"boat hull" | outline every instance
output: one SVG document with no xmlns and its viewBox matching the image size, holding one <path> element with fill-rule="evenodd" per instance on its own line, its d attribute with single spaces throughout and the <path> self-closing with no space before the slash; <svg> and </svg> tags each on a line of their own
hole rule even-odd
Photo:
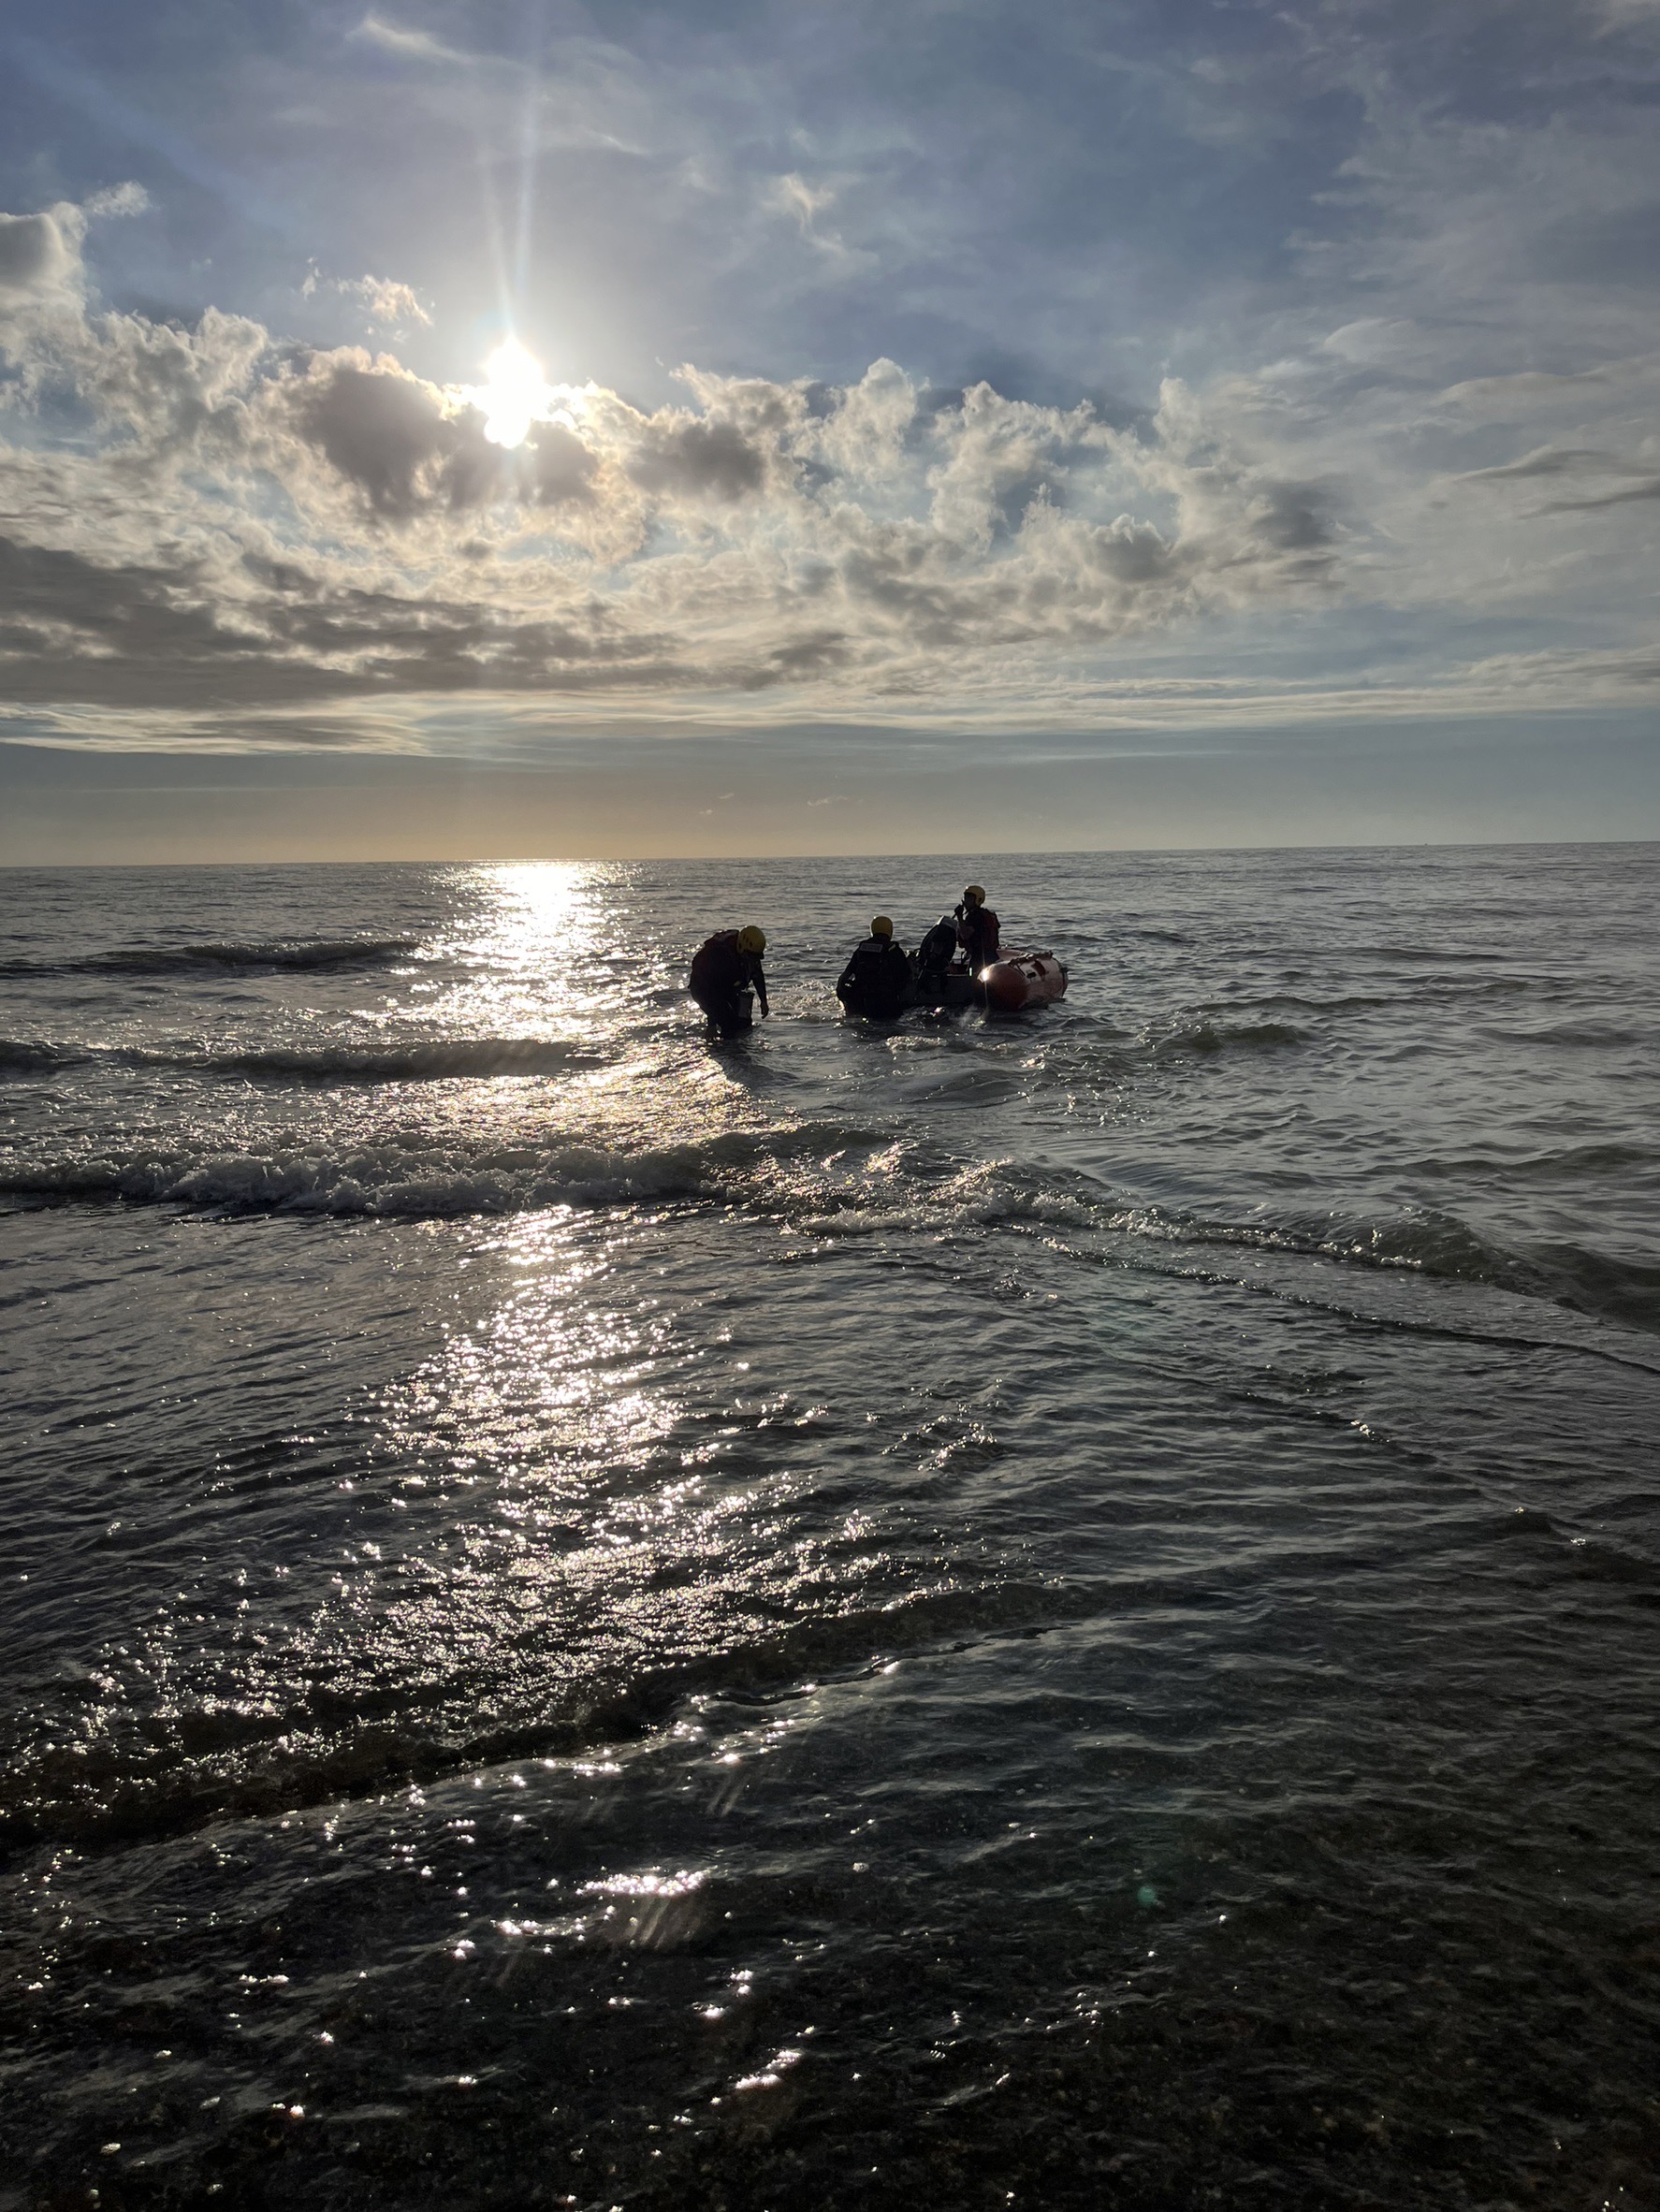
<svg viewBox="0 0 1660 2212">
<path fill-rule="evenodd" d="M 978 1007 L 999 1012 L 1014 1012 L 1059 999 L 1067 993 L 1068 970 L 1052 953 L 1009 952 L 977 974 L 955 966 L 927 978 L 916 978 L 903 1008 L 884 1007 L 880 1014 L 845 1000 L 848 1012 L 866 1018 L 896 1019 L 896 1012 L 918 1007 L 959 1011 Z"/>
<path fill-rule="evenodd" d="M 988 1009 L 1009 1013 L 1057 1000 L 1066 994 L 1068 976 L 1065 967 L 1050 953 L 1010 953 L 988 966 L 979 977 Z"/>
</svg>

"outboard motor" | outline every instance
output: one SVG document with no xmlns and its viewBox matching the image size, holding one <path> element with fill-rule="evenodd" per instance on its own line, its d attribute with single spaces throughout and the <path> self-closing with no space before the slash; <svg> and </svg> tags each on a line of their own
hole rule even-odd
<svg viewBox="0 0 1660 2212">
<path fill-rule="evenodd" d="M 956 950 L 955 924 L 953 917 L 947 916 L 935 924 L 922 939 L 913 956 L 918 998 L 925 1003 L 936 1003 L 942 991 L 943 980 Z"/>
</svg>

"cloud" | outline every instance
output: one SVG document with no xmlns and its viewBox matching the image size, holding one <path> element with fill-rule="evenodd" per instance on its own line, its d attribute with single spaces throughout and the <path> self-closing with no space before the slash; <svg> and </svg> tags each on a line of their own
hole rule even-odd
<svg viewBox="0 0 1660 2212">
<path fill-rule="evenodd" d="M 680 371 L 677 401 L 647 406 L 602 385 L 563 386 L 521 446 L 492 444 L 468 388 L 421 378 L 392 350 L 303 346 L 255 320 L 209 308 L 189 326 L 102 308 L 80 263 L 87 219 L 137 205 L 120 195 L 0 220 L 0 693 L 43 713 L 173 715 L 181 728 L 313 729 L 404 727 L 425 699 L 546 700 L 604 715 L 774 712 L 951 720 L 1014 710 L 1032 728 L 1114 713 L 1310 712 L 1309 701 L 1462 699 L 1537 704 L 1541 686 L 1628 688 L 1643 657 L 1638 644 L 1586 662 L 1558 650 L 1546 674 L 1472 640 L 1368 657 L 1358 636 L 1456 603 L 1469 622 L 1562 624 L 1575 595 L 1592 610 L 1660 486 L 1649 421 L 1660 361 L 1631 347 L 1478 375 L 1463 327 L 1414 313 L 1380 240 L 1366 305 L 1287 340 L 1258 367 L 1164 381 L 1143 409 L 1014 397 L 986 378 L 941 390 L 884 357 L 845 381 Z M 373 276 L 328 282 L 379 321 L 426 319 L 411 286 Z M 1376 149 L 1367 206 L 1415 189 Z M 1494 526 L 1508 485 L 1554 496 Z M 803 182 L 795 211 L 808 225 L 824 201 Z"/>
<path fill-rule="evenodd" d="M 21 216 L 0 214 L 0 298 L 12 299 L 47 295 L 66 290 L 79 273 L 79 240 L 65 237 L 65 229 L 53 212 Z"/>
<path fill-rule="evenodd" d="M 82 247 L 91 220 L 137 216 L 151 205 L 147 193 L 136 182 L 124 182 L 93 194 L 83 204 L 62 202 L 45 211 L 22 215 L 0 213 L 0 308 L 17 310 L 27 302 L 76 299 L 83 284 Z"/>
<path fill-rule="evenodd" d="M 1600 493 L 1550 502 L 1544 512 L 1552 513 L 1589 512 L 1639 502 L 1660 500 L 1660 476 L 1653 476 L 1641 483 Z"/>
<path fill-rule="evenodd" d="M 149 211 L 152 204 L 149 193 L 137 182 L 127 181 L 94 193 L 83 204 L 83 213 L 90 218 L 122 218 L 140 215 Z"/>
<path fill-rule="evenodd" d="M 733 502 L 758 491 L 767 478 L 767 452 L 733 421 L 707 421 L 678 415 L 648 424 L 628 466 L 633 480 L 648 491 L 674 492 L 685 498 Z"/>
<path fill-rule="evenodd" d="M 459 439 L 436 390 L 386 360 L 373 366 L 361 355 L 329 357 L 316 367 L 294 395 L 295 417 L 300 435 L 315 444 L 339 475 L 359 488 L 375 513 L 405 517 L 447 495 L 450 505 L 468 503 L 459 494 L 453 473 Z"/>
<path fill-rule="evenodd" d="M 691 404 L 643 412 L 601 387 L 567 388 L 562 412 L 511 452 L 490 443 L 464 390 L 427 383 L 387 354 L 294 349 L 246 320 L 211 314 L 186 333 L 127 315 L 81 313 L 7 336 L 20 398 L 33 398 L 35 433 L 3 454 L 12 618 L 0 642 L 9 695 L 38 700 L 269 699 L 482 688 L 591 694 L 841 691 L 894 697 L 958 692 L 991 654 L 1085 647 L 1151 632 L 1191 609 L 1321 590 L 1340 558 L 1332 496 L 1236 453 L 1193 397 L 1173 385 L 1147 438 L 1103 425 L 1087 406 L 1062 411 L 1007 400 L 984 384 L 941 400 L 883 361 L 849 387 L 682 372 Z M 58 449 L 38 435 L 52 408 L 70 405 L 82 429 Z"/>
<path fill-rule="evenodd" d="M 1554 480 L 1587 487 L 1576 496 L 1557 498 L 1532 511 L 1539 515 L 1586 513 L 1660 499 L 1660 442 L 1651 436 L 1640 441 L 1639 458 L 1627 458 L 1597 448 L 1542 446 L 1511 462 L 1465 473 L 1456 480 L 1465 484 L 1500 485 Z"/>
<path fill-rule="evenodd" d="M 341 288 L 344 293 L 360 300 L 375 322 L 388 326 L 418 325 L 430 327 L 431 317 L 409 284 L 367 274 L 358 280 L 342 282 Z"/>
<path fill-rule="evenodd" d="M 794 218 L 804 236 L 813 236 L 816 216 L 834 203 L 836 195 L 833 188 L 810 185 L 800 174 L 791 172 L 774 179 L 765 195 L 767 204 Z"/>
<path fill-rule="evenodd" d="M 875 255 L 850 248 L 838 232 L 820 227 L 819 218 L 837 203 L 837 187 L 828 184 L 813 184 L 797 172 L 788 172 L 770 179 L 762 191 L 762 206 L 793 221 L 803 238 L 845 271 L 874 265 Z"/>
<path fill-rule="evenodd" d="M 367 274 L 357 279 L 325 279 L 313 265 L 300 287 L 302 297 L 310 298 L 325 291 L 351 299 L 367 312 L 372 323 L 400 333 L 412 326 L 430 327 L 433 319 L 412 286 L 400 281 Z"/>
<path fill-rule="evenodd" d="M 472 58 L 448 45 L 432 34 L 421 29 L 408 29 L 373 11 L 367 13 L 351 36 L 403 58 L 446 64 L 467 64 Z"/>
<path fill-rule="evenodd" d="M 1465 483 L 1493 482 L 1575 474 L 1628 473 L 1628 465 L 1610 456 L 1591 448 L 1555 448 L 1543 446 L 1508 463 L 1463 473 L 1458 480 Z"/>
</svg>

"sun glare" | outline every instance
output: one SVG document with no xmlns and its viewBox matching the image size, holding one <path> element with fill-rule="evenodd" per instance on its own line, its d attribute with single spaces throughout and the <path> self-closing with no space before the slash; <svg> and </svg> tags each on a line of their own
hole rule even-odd
<svg viewBox="0 0 1660 2212">
<path fill-rule="evenodd" d="M 522 444 L 534 423 L 551 418 L 559 405 L 559 395 L 546 382 L 540 365 L 517 341 L 509 339 L 497 348 L 485 362 L 486 383 L 470 389 L 469 396 L 485 415 L 484 433 L 488 441 L 509 449 Z"/>
</svg>

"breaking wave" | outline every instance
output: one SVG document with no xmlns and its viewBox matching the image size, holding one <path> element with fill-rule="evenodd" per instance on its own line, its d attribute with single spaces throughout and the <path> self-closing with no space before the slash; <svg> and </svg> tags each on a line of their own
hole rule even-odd
<svg viewBox="0 0 1660 2212">
<path fill-rule="evenodd" d="M 738 1207 L 817 1237 L 843 1238 L 916 1230 L 1013 1229 L 1081 1237 L 1080 1259 L 1111 1247 L 1165 1247 L 1179 1266 L 1184 1249 L 1280 1255 L 1369 1270 L 1400 1271 L 1549 1302 L 1645 1330 L 1660 1331 L 1660 1270 L 1567 1242 L 1507 1247 L 1451 1214 L 1418 1206 L 1381 1218 L 1336 1214 L 1229 1220 L 1158 1205 L 1130 1204 L 1092 1173 L 997 1158 L 968 1165 L 924 1142 L 894 1142 L 892 1132 L 837 1122 L 816 1121 L 626 1150 L 566 1136 L 540 1145 L 411 1135 L 349 1149 L 204 1155 L 156 1150 L 89 1155 L 0 1166 L 0 1190 L 16 1198 L 167 1205 L 215 1213 L 411 1219 L 508 1215 L 560 1206 L 593 1209 L 673 1205 Z"/>
<path fill-rule="evenodd" d="M 794 1161 L 849 1142 L 877 1143 L 868 1132 L 814 1125 L 764 1136 L 734 1132 L 627 1153 L 573 1139 L 534 1146 L 406 1137 L 338 1152 L 201 1155 L 158 1151 L 88 1155 L 0 1167 L 0 1188 L 17 1195 L 180 1205 L 217 1210 L 413 1218 L 508 1214 L 557 1205 L 620 1205 L 677 1200 L 735 1201 L 779 1194 Z M 834 1203 L 833 1193 L 811 1177 L 803 1178 L 796 1197 Z"/>
<path fill-rule="evenodd" d="M 131 1053 L 121 1055 L 129 1065 L 171 1067 L 213 1075 L 295 1084 L 330 1085 L 554 1074 L 571 1068 L 605 1065 L 605 1055 L 561 1040 L 488 1038 L 435 1041 L 389 1048 L 325 1047 L 313 1050 L 276 1048 L 238 1053 L 176 1055 L 157 1053 Z"/>
</svg>

